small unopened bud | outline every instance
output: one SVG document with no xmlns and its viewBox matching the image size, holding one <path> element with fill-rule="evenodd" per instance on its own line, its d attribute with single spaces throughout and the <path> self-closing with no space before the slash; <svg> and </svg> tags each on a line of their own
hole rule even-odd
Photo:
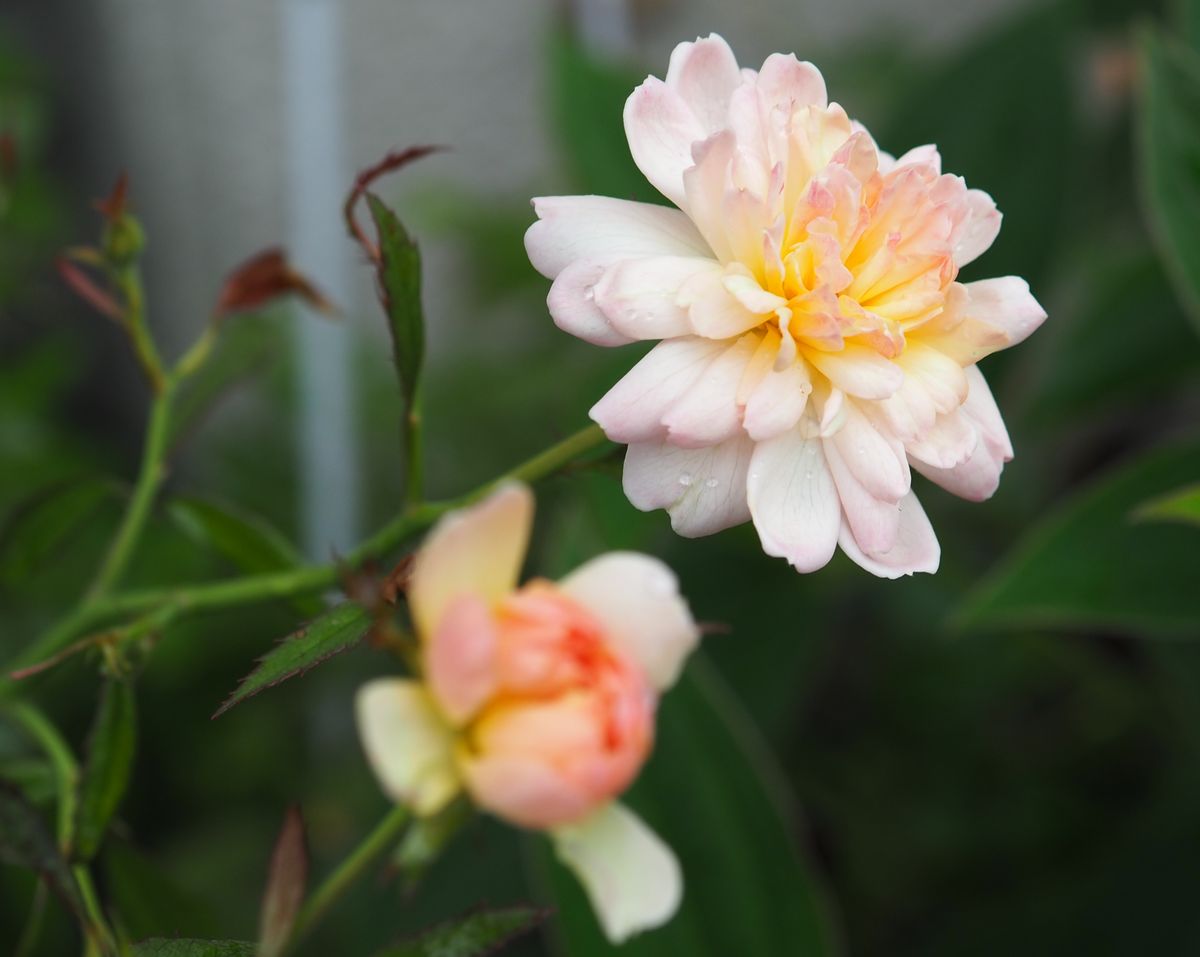
<svg viewBox="0 0 1200 957">
<path fill-rule="evenodd" d="M 119 218 L 109 223 L 102 236 L 101 244 L 105 258 L 112 264 L 119 267 L 129 265 L 139 257 L 145 245 L 145 235 L 140 223 L 129 214 L 122 214 Z"/>
</svg>

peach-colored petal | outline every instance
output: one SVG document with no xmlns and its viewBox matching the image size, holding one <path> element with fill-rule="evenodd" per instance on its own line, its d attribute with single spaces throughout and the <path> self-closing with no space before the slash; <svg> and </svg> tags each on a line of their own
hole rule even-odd
<svg viewBox="0 0 1200 957">
<path fill-rule="evenodd" d="M 589 609 L 604 626 L 607 639 L 632 660 L 637 662 L 655 686 L 661 691 L 674 683 L 687 657 L 699 642 L 699 631 L 679 590 L 675 574 L 657 558 L 631 552 L 613 552 L 590 560 L 560 582 L 561 589 Z"/>
<path fill-rule="evenodd" d="M 356 697 L 356 716 L 359 733 L 366 756 L 385 793 L 394 800 L 412 808 L 417 815 L 431 815 L 446 805 L 460 790 L 460 781 L 454 760 L 452 731 L 445 723 L 430 696 L 419 683 L 410 679 L 374 679 L 362 687 Z"/>
<path fill-rule="evenodd" d="M 419 634 L 426 638 L 434 634 L 450 602 L 464 595 L 475 596 L 488 603 L 497 602 L 515 587 L 527 548 L 534 506 L 533 497 L 527 486 L 509 482 L 491 494 L 481 503 L 447 515 L 440 520 L 417 553 L 407 591 L 409 603 Z"/>
<path fill-rule="evenodd" d="M 901 519 L 895 543 L 887 552 L 869 553 L 858 543 L 848 526 L 843 525 L 839 538 L 839 545 L 848 557 L 865 569 L 878 576 L 892 579 L 919 572 L 932 573 L 937 570 L 940 560 L 940 547 L 930 524 L 914 493 L 910 493 L 899 504 Z"/>
<path fill-rule="evenodd" d="M 693 330 L 681 289 L 698 275 L 709 274 L 722 275 L 721 266 L 714 260 L 695 257 L 648 257 L 623 261 L 610 268 L 594 289 L 595 303 L 616 330 L 632 339 L 663 339 L 692 334 Z"/>
<path fill-rule="evenodd" d="M 574 261 L 601 258 L 609 261 L 646 256 L 708 256 L 708 247 L 686 215 L 679 210 L 655 204 L 598 196 L 537 197 L 532 201 L 538 220 L 525 233 L 526 250 L 534 267 L 551 280 Z"/>
<path fill-rule="evenodd" d="M 758 341 L 754 335 L 745 335 L 727 348 L 709 365 L 695 382 L 673 402 L 663 415 L 662 422 L 667 430 L 667 441 L 682 448 L 701 448 L 716 445 L 737 435 L 741 427 L 740 409 L 737 404 L 737 389 L 749 363 L 757 351 Z"/>
<path fill-rule="evenodd" d="M 430 688 L 442 711 L 451 722 L 460 724 L 469 719 L 494 692 L 496 685 L 497 632 L 491 609 L 483 599 L 474 595 L 462 595 L 448 604 L 432 634 L 428 635 L 425 644 L 425 669 Z"/>
<path fill-rule="evenodd" d="M 805 363 L 795 362 L 780 370 L 770 370 L 762 379 L 750 395 L 745 408 L 743 419 L 744 427 L 751 438 L 757 441 L 771 438 L 793 428 L 804 412 L 812 387 Z"/>
<path fill-rule="evenodd" d="M 725 344 L 696 337 L 686 337 L 664 341 L 657 345 L 590 410 L 589 415 L 613 441 L 630 443 L 649 441 L 665 435 L 666 429 L 662 423 L 663 415 L 672 404 L 692 386 L 725 349 Z"/>
<path fill-rule="evenodd" d="M 806 439 L 796 429 L 756 445 L 750 464 L 747 484 L 749 509 L 766 553 L 786 560 L 800 571 L 812 571 L 827 564 L 836 548 L 841 509 L 836 489 L 819 439 Z"/>
<path fill-rule="evenodd" d="M 595 811 L 585 819 L 572 825 L 555 829 L 552 833 L 557 855 L 577 876 L 583 885 L 608 939 L 618 945 L 636 934 L 667 922 L 677 910 L 682 896 L 682 874 L 674 854 L 641 820 L 620 804 L 612 803 Z"/>
<path fill-rule="evenodd" d="M 1046 318 L 1046 313 L 1032 295 L 1026 281 L 1012 276 L 979 281 L 965 285 L 953 284 L 948 291 L 942 314 L 919 329 L 922 340 L 963 365 L 970 365 L 996 351 L 1019 343 L 1029 336 Z"/>
<path fill-rule="evenodd" d="M 623 488 L 632 505 L 644 512 L 664 507 L 669 512 L 673 530 L 685 537 L 699 537 L 748 521 L 749 513 L 746 498 L 746 478 L 753 446 L 749 439 L 739 436 L 712 447 L 700 449 L 683 449 L 667 443 L 633 443 L 628 447 L 623 474 Z"/>
<path fill-rule="evenodd" d="M 897 392 L 904 380 L 904 370 L 894 362 L 882 356 L 875 350 L 865 346 L 849 344 L 842 351 L 834 352 L 811 350 L 806 353 L 806 359 L 836 386 L 847 394 L 868 399 L 885 399 Z"/>
<path fill-rule="evenodd" d="M 671 54 L 665 84 L 676 91 L 695 115 L 707 133 L 724 128 L 727 118 L 730 94 L 743 81 L 734 54 L 724 39 L 715 33 L 705 38 L 678 44 Z"/>
<path fill-rule="evenodd" d="M 539 758 L 514 754 L 483 754 L 478 758 L 459 752 L 459 766 L 465 785 L 473 800 L 479 807 L 519 826 L 540 829 L 581 819 L 594 805 L 594 798 L 565 776 Z"/>
<path fill-rule="evenodd" d="M 968 213 L 957 232 L 954 248 L 954 256 L 956 264 L 961 267 L 975 260 L 992 245 L 1000 229 L 1002 216 L 997 209 L 994 201 L 986 192 L 976 189 L 967 191 Z"/>
<path fill-rule="evenodd" d="M 686 306 L 691 324 L 698 335 L 712 339 L 730 339 L 762 324 L 763 315 L 752 311 L 727 287 L 727 275 L 724 271 L 716 272 L 710 271 L 696 274 L 680 290 L 680 301 Z"/>
<path fill-rule="evenodd" d="M 685 201 L 683 173 L 692 163 L 692 145 L 706 137 L 706 130 L 699 119 L 680 94 L 655 77 L 649 77 L 628 98 L 624 112 L 625 130 L 634 161 L 652 185 L 675 204 L 682 207 Z"/>
</svg>

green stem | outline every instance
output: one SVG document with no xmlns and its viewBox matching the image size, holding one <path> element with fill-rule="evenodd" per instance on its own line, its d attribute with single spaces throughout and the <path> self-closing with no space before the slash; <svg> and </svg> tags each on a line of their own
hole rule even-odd
<svg viewBox="0 0 1200 957">
<path fill-rule="evenodd" d="M 5 703 L 4 710 L 39 745 L 50 761 L 55 771 L 58 800 L 57 805 L 57 836 L 60 849 L 64 855 L 69 855 L 73 843 L 76 812 L 76 795 L 79 773 L 78 765 L 70 748 L 54 726 L 39 710 L 25 702 L 14 701 Z"/>
<path fill-rule="evenodd" d="M 88 922 L 86 930 L 88 953 L 97 950 L 108 957 L 116 957 L 117 953 L 116 941 L 113 933 L 109 928 L 97 895 L 90 873 L 85 865 L 80 864 L 73 868 L 74 877 L 79 888 Z"/>
<path fill-rule="evenodd" d="M 120 525 L 84 601 L 85 606 L 104 595 L 117 581 L 125 571 L 148 518 L 156 495 L 166 475 L 165 460 L 170 419 L 172 389 L 168 385 L 153 400 L 141 464 L 133 493 Z"/>
<path fill-rule="evenodd" d="M 296 920 L 287 950 L 294 945 L 316 925 L 349 888 L 377 858 L 397 841 L 410 820 L 410 812 L 402 805 L 396 805 L 375 828 L 316 890 L 302 908 Z"/>
<path fill-rule="evenodd" d="M 27 921 L 13 953 L 13 957 L 29 957 L 34 953 L 43 925 L 48 892 L 44 881 L 40 877 L 37 881 Z"/>
<path fill-rule="evenodd" d="M 403 422 L 403 440 L 405 456 L 406 475 L 404 500 L 407 505 L 419 504 L 423 499 L 423 456 L 421 436 L 421 412 L 418 398 L 414 397 L 406 410 Z"/>
<path fill-rule="evenodd" d="M 136 265 L 129 265 L 116 271 L 115 279 L 125 301 L 124 325 L 129 335 L 136 356 L 155 394 L 160 395 L 167 389 L 168 382 L 163 370 L 162 362 L 146 322 L 144 295 L 140 272 Z"/>
<path fill-rule="evenodd" d="M 455 499 L 412 506 L 349 553 L 341 562 L 208 583 L 128 591 L 101 597 L 70 615 L 11 662 L 7 670 L 16 670 L 46 660 L 84 632 L 125 616 L 140 614 L 167 604 L 174 609 L 171 616 L 243 605 L 321 591 L 336 587 L 345 569 L 358 567 L 369 560 L 381 558 L 436 522 L 444 513 L 479 501 L 503 482 L 516 480 L 532 482 L 552 474 L 607 441 L 599 427 L 592 424 L 496 478 Z M 0 699 L 14 686 L 0 678 Z"/>
</svg>

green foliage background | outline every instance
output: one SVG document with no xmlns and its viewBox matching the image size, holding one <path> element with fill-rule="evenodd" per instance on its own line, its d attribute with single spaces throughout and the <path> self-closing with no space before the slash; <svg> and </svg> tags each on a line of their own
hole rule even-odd
<svg viewBox="0 0 1200 957">
<path fill-rule="evenodd" d="M 1051 318 L 1027 344 L 984 363 L 1018 450 L 993 501 L 971 505 L 917 480 L 943 548 L 938 575 L 887 583 L 842 559 L 806 578 L 765 557 L 748 527 L 693 542 L 672 536 L 665 514 L 637 514 L 620 494 L 618 456 L 542 485 L 530 570 L 553 577 L 601 550 L 631 547 L 660 555 L 677 570 L 699 619 L 725 624 L 663 707 L 662 744 L 630 802 L 679 849 L 689 887 L 676 923 L 630 944 L 629 954 L 1120 955 L 1200 950 L 1200 915 L 1193 904 L 1200 853 L 1200 545 L 1194 487 L 1200 479 L 1198 299 L 1200 242 L 1200 43 L 1195 6 L 1163 11 L 1110 2 L 1038 4 L 939 63 L 880 50 L 812 51 L 783 34 L 777 44 L 821 63 L 833 92 L 893 152 L 936 141 L 950 170 L 993 194 L 1006 216 L 998 244 L 965 277 L 1025 275 Z M 100 890 L 131 937 L 254 938 L 267 860 L 285 807 L 303 805 L 315 869 L 331 868 L 387 810 L 355 744 L 349 701 L 358 683 L 393 663 L 364 645 L 209 721 L 255 660 L 315 609 L 277 603 L 186 619 L 167 626 L 136 681 L 137 745 L 132 777 L 96 859 Z M 0 96 L 26 157 L 0 212 L 0 649 L 8 660 L 77 598 L 115 525 L 139 447 L 107 393 L 113 377 L 137 375 L 112 329 L 68 302 L 47 267 L 54 249 L 80 235 L 62 210 L 83 205 L 70 184 L 50 185 L 45 136 L 56 106 L 51 83 L 15 53 L 0 54 Z M 423 375 L 429 487 L 438 495 L 462 492 L 580 427 L 592 402 L 635 361 L 637 349 L 599 350 L 557 333 L 544 312 L 545 283 L 523 258 L 528 196 L 467 196 L 444 190 L 413 212 L 432 227 L 419 241 L 460 243 L 479 298 L 529 318 L 505 349 L 470 345 Z M 296 524 L 289 407 L 286 316 L 232 325 L 213 374 L 191 397 L 197 411 L 233 380 L 255 397 L 249 413 L 186 429 L 177 467 L 128 578 L 135 587 L 289 566 Z M 417 882 L 367 880 L 331 914 L 308 953 L 364 955 L 485 900 L 502 906 L 530 900 L 560 908 L 542 935 L 520 939 L 505 954 L 608 954 L 578 890 L 540 841 L 478 819 Z M 628 158 L 619 120 L 622 101 L 650 65 L 598 64 L 547 23 L 548 119 L 561 150 L 561 167 L 527 192 L 589 192 L 654 199 Z M 371 444 L 369 511 L 380 522 L 395 513 L 401 472 L 395 381 L 375 338 L 362 336 L 359 406 Z M 101 695 L 98 660 L 80 656 L 38 679 L 31 692 L 81 754 Z M 54 812 L 55 772 L 16 729 L 0 720 L 0 777 L 16 784 L 49 824 Z M 0 864 L 0 950 L 17 938 L 34 889 L 29 872 Z M 37 954 L 70 953 L 78 947 L 65 910 L 53 903 Z"/>
</svg>

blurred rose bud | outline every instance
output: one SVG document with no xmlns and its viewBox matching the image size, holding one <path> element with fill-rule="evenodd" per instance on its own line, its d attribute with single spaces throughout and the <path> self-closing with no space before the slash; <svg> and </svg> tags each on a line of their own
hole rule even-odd
<svg viewBox="0 0 1200 957">
<path fill-rule="evenodd" d="M 615 941 L 668 920 L 678 906 L 682 880 L 673 854 L 637 817 L 614 801 L 633 781 L 651 750 L 657 697 L 675 681 L 699 634 L 672 572 L 655 558 L 633 553 L 614 553 L 595 558 L 558 583 L 538 579 L 516 587 L 532 523 L 533 495 L 523 486 L 509 484 L 480 505 L 443 518 L 416 557 L 406 592 L 422 648 L 426 682 L 380 678 L 361 689 L 356 710 L 366 753 L 386 792 L 423 815 L 435 813 L 464 789 L 478 806 L 518 826 L 549 831 L 560 856 L 582 879 L 608 935 Z"/>
</svg>

